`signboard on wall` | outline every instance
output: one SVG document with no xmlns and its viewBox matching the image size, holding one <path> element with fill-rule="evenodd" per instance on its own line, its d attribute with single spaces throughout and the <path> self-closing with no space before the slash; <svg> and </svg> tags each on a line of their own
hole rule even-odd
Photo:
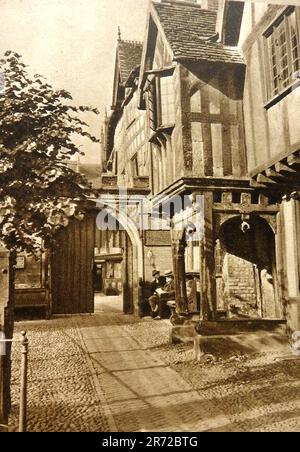
<svg viewBox="0 0 300 452">
<path fill-rule="evenodd" d="M 145 237 L 144 235 L 145 242 L 145 246 L 166 246 L 170 247 L 171 245 L 171 235 L 169 230 L 160 230 L 158 231 L 145 231 Z"/>
<path fill-rule="evenodd" d="M 17 256 L 16 261 L 15 269 L 25 269 L 25 256 Z"/>
</svg>

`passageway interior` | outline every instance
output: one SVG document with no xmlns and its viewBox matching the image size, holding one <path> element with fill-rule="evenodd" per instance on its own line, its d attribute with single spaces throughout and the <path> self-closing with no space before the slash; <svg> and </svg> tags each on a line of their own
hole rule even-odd
<svg viewBox="0 0 300 452">
<path fill-rule="evenodd" d="M 257 318 L 276 319 L 282 316 L 278 298 L 278 286 L 276 268 L 275 245 L 275 234 L 265 220 L 257 217 L 250 218 L 244 223 L 246 227 L 242 230 L 240 217 L 236 217 L 224 223 L 221 229 L 220 236 L 216 243 L 216 263 L 218 308 L 226 310 L 230 318 Z"/>
</svg>

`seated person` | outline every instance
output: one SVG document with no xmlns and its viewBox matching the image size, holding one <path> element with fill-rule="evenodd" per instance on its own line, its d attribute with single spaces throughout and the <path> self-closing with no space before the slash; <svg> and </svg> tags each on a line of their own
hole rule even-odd
<svg viewBox="0 0 300 452">
<path fill-rule="evenodd" d="M 152 317 L 156 320 L 160 320 L 162 317 L 167 305 L 167 302 L 175 298 L 175 285 L 173 272 L 171 270 L 165 271 L 166 283 L 163 288 L 158 288 L 153 296 L 149 298 L 149 302 L 151 307 L 152 313 Z"/>
<path fill-rule="evenodd" d="M 152 295 L 154 295 L 156 291 L 158 288 L 162 288 L 165 286 L 166 282 L 166 277 L 162 276 L 161 275 L 159 270 L 155 270 L 152 272 L 153 280 L 151 286 Z"/>
</svg>

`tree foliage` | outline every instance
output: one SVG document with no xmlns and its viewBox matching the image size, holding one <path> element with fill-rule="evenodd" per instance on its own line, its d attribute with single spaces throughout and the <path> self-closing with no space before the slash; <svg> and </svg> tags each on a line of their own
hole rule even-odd
<svg viewBox="0 0 300 452">
<path fill-rule="evenodd" d="M 68 224 L 70 218 L 81 216 L 83 204 L 92 193 L 91 187 L 83 176 L 73 171 L 68 165 L 68 161 L 76 154 L 81 152 L 74 142 L 74 135 L 85 137 L 94 142 L 99 141 L 88 132 L 88 126 L 82 119 L 82 112 L 99 113 L 94 108 L 82 106 L 74 107 L 71 94 L 64 90 L 55 90 L 38 73 L 33 77 L 29 76 L 20 54 L 8 51 L 0 61 L 0 210 L 0 239 L 10 250 L 24 250 L 28 252 L 38 252 L 41 240 L 48 246 L 59 228 Z"/>
</svg>

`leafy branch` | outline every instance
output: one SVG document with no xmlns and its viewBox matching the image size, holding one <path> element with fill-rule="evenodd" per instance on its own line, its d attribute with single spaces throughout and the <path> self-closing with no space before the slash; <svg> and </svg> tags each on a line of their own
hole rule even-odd
<svg viewBox="0 0 300 452">
<path fill-rule="evenodd" d="M 89 132 L 87 123 L 81 119 L 80 115 L 88 111 L 98 115 L 98 110 L 92 107 L 82 106 L 73 106 L 71 94 L 65 90 L 54 90 L 40 74 L 30 77 L 20 55 L 8 50 L 0 61 L 0 223 L 0 239 L 10 250 L 23 250 L 33 253 L 38 252 L 42 242 L 47 246 L 51 243 L 58 229 L 67 225 L 72 218 L 81 218 L 86 200 L 93 195 L 93 190 L 85 178 L 68 167 L 68 162 L 75 154 L 83 154 L 74 142 L 75 134 L 86 138 L 97 144 L 98 139 Z"/>
</svg>

